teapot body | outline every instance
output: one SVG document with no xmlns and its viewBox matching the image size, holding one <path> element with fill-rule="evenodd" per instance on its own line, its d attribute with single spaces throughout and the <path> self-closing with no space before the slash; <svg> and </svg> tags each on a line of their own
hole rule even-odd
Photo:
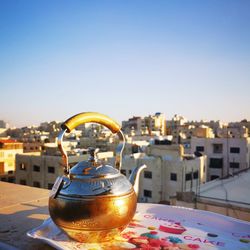
<svg viewBox="0 0 250 250">
<path fill-rule="evenodd" d="M 132 187 L 130 192 L 120 195 L 102 195 L 94 196 L 68 197 L 64 196 L 59 193 L 56 198 L 50 197 L 49 202 L 49 209 L 50 215 L 55 224 L 61 228 L 68 236 L 79 242 L 97 242 L 108 241 L 124 230 L 132 219 L 136 211 L 137 197 Z"/>
</svg>

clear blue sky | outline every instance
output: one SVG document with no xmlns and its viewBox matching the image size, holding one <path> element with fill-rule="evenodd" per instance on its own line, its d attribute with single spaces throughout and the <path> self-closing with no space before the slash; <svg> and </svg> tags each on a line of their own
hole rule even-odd
<svg viewBox="0 0 250 250">
<path fill-rule="evenodd" d="M 119 122 L 135 115 L 146 115 L 162 111 L 169 120 L 175 114 L 181 114 L 190 120 L 211 119 L 226 121 L 233 121 L 250 118 L 250 0 L 213 0 L 195 1 L 123 0 L 78 1 L 52 0 L 0 0 L 0 118 L 18 126 L 37 124 L 43 121 L 63 120 L 74 114 L 85 111 L 96 111 L 109 115 Z"/>
</svg>

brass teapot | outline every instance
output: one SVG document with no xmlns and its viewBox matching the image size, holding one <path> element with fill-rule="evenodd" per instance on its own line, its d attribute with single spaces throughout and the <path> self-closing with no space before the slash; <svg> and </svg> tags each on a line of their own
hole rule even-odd
<svg viewBox="0 0 250 250">
<path fill-rule="evenodd" d="M 120 173 L 121 166 L 122 154 L 125 144 L 125 139 L 119 125 L 109 117 L 95 112 L 88 112 L 78 114 L 68 119 L 62 125 L 62 130 L 58 137 L 58 146 L 62 154 L 65 176 L 58 177 L 51 191 L 49 199 L 49 212 L 51 217 L 55 224 L 65 232 L 68 236 L 77 241 L 82 242 L 96 242 L 109 241 L 125 229 L 134 216 L 136 210 L 139 179 L 140 172 L 147 167 L 144 165 L 134 168 L 128 180 L 124 175 Z M 121 141 L 116 150 L 115 167 L 105 165 L 96 159 L 96 150 L 91 148 L 89 160 L 80 162 L 70 169 L 69 167 L 67 154 L 62 145 L 63 137 L 66 132 L 70 133 L 75 128 L 79 125 L 90 122 L 97 123 L 110 129 L 114 135 L 116 133 Z"/>
</svg>

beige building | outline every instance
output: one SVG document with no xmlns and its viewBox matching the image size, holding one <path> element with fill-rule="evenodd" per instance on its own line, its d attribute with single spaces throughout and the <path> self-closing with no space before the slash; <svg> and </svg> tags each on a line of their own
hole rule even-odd
<svg viewBox="0 0 250 250">
<path fill-rule="evenodd" d="M 33 142 L 23 142 L 23 151 L 24 153 L 35 152 L 41 152 L 42 150 L 42 143 L 40 142 L 36 142 L 37 141 Z"/>
<path fill-rule="evenodd" d="M 32 152 L 34 153 L 18 154 L 16 156 L 16 183 L 19 184 L 31 186 L 51 189 L 57 177 L 63 175 L 62 159 L 61 155 L 40 155 L 40 153 L 36 153 Z M 80 154 L 76 155 L 69 155 L 68 159 L 70 167 L 74 166 L 76 164 L 81 161 L 87 160 L 90 156 L 87 154 Z M 113 152 L 101 152 L 97 153 L 98 159 L 100 159 L 104 161 L 114 156 Z"/>
<path fill-rule="evenodd" d="M 250 137 L 250 121 L 248 121 L 245 119 L 241 120 L 243 121 L 237 122 L 232 122 L 228 124 L 230 128 L 231 127 L 238 127 L 240 128 L 245 127 L 247 129 L 248 133 L 248 137 Z"/>
<path fill-rule="evenodd" d="M 173 135 L 173 131 L 177 129 L 179 127 L 185 125 L 185 124 L 187 121 L 187 119 L 182 116 L 175 114 L 173 118 L 171 120 L 167 120 L 166 122 L 167 132 L 168 135 Z"/>
<path fill-rule="evenodd" d="M 144 118 L 145 124 L 144 130 L 146 128 L 147 128 L 149 133 L 149 135 L 166 135 L 166 118 L 164 114 L 159 112 L 158 112 L 153 115 L 150 115 Z"/>
<path fill-rule="evenodd" d="M 19 184 L 31 186 L 51 189 L 58 175 L 63 175 L 62 158 L 61 156 L 41 155 L 37 155 L 30 153 L 25 154 L 16 154 L 16 183 Z M 80 161 L 85 160 L 89 156 L 85 155 L 79 156 L 69 156 L 68 158 L 70 166 L 74 165 Z"/>
<path fill-rule="evenodd" d="M 1 139 L 0 142 L 0 180 L 3 181 L 15 182 L 14 176 L 15 172 L 16 154 L 24 153 L 23 152 L 23 144 L 11 139 Z"/>
<path fill-rule="evenodd" d="M 166 119 L 164 114 L 159 112 L 158 112 L 153 115 L 150 115 L 142 118 L 142 117 L 135 116 L 131 118 L 127 121 L 123 121 L 122 124 L 123 131 L 127 134 L 132 135 L 130 136 L 141 135 L 166 135 Z"/>
<path fill-rule="evenodd" d="M 229 175 L 233 175 L 238 172 L 244 169 L 249 168 L 250 146 L 250 138 L 202 138 L 192 137 L 191 142 L 191 153 L 198 152 L 207 155 L 207 160 L 208 172 L 207 170 L 208 177 L 207 175 L 208 180 L 212 180 L 218 178 L 224 177 Z"/>
<path fill-rule="evenodd" d="M 135 117 L 130 118 L 126 121 L 123 121 L 122 124 L 123 131 L 127 134 L 134 135 L 141 135 L 142 133 L 142 131 L 145 126 L 145 122 L 142 118 L 138 116 L 133 116 Z"/>
<path fill-rule="evenodd" d="M 140 153 L 124 156 L 122 164 L 122 173 L 128 177 L 131 173 L 134 167 L 146 164 L 148 168 L 141 172 L 139 194 L 138 201 L 145 202 L 160 203 L 158 202 L 168 203 L 171 196 L 175 195 L 178 191 L 190 190 L 193 187 L 197 187 L 206 181 L 206 156 L 199 157 L 187 156 L 183 155 L 183 147 L 180 145 L 151 145 L 147 151 L 148 155 L 144 153 Z"/>
<path fill-rule="evenodd" d="M 202 138 L 213 138 L 215 137 L 214 134 L 213 130 L 210 128 L 206 126 L 202 125 L 200 126 L 195 128 L 193 132 L 193 136 L 195 137 Z"/>
<path fill-rule="evenodd" d="M 203 120 L 199 121 L 190 121 L 186 122 L 186 125 L 191 125 L 195 127 L 200 127 L 205 126 L 211 128 L 214 134 L 216 134 L 218 129 L 223 128 L 221 127 L 227 126 L 227 124 L 220 121 L 208 121 Z"/>
<path fill-rule="evenodd" d="M 247 138 L 248 136 L 248 128 L 246 128 L 246 127 L 234 124 L 230 124 L 232 125 L 224 126 L 221 128 L 217 129 L 217 137 L 222 138 Z"/>
</svg>

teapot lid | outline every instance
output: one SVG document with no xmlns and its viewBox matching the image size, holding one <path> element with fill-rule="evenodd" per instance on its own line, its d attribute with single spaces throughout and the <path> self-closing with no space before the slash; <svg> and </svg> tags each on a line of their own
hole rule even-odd
<svg viewBox="0 0 250 250">
<path fill-rule="evenodd" d="M 104 165 L 98 162 L 92 161 L 88 160 L 90 161 L 83 161 L 78 163 L 73 167 L 70 169 L 69 174 L 71 179 L 89 179 L 96 178 L 115 177 L 116 175 L 120 175 L 120 172 L 116 169 L 109 165 Z"/>
<path fill-rule="evenodd" d="M 102 178 L 109 177 L 115 177 L 116 175 L 120 175 L 120 172 L 116 169 L 111 166 L 102 164 L 103 163 L 98 162 L 97 157 L 97 153 L 99 152 L 99 148 L 95 148 L 91 147 L 88 150 L 90 156 L 88 160 L 89 161 L 83 161 L 78 163 L 72 168 L 71 168 L 69 172 L 71 179 L 77 178 L 78 179 Z"/>
<path fill-rule="evenodd" d="M 70 178 L 64 177 L 64 184 L 60 192 L 61 195 L 79 198 L 83 196 L 108 195 L 120 195 L 131 191 L 132 185 L 120 171 L 108 165 L 104 165 L 91 156 L 89 160 L 80 162 L 70 169 L 69 174 Z"/>
</svg>

